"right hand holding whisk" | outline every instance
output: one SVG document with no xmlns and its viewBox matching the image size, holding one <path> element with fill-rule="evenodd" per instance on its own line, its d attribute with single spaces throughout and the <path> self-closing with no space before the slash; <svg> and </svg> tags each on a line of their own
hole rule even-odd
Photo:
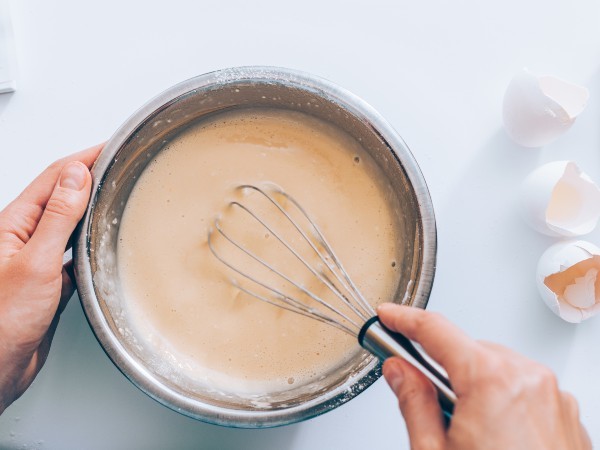
<svg viewBox="0 0 600 450">
<path fill-rule="evenodd" d="M 412 449 L 557 449 L 592 449 L 591 442 L 580 421 L 577 402 L 571 395 L 560 390 L 555 376 L 549 369 L 497 344 L 472 340 L 456 327 L 440 315 L 415 308 L 386 304 L 379 307 L 377 312 L 381 320 L 389 329 L 403 334 L 410 339 L 421 344 L 427 353 L 445 368 L 458 398 L 450 425 L 446 429 L 433 385 L 416 369 L 399 358 L 387 358 L 383 368 L 384 376 L 398 398 L 400 409 L 406 422 Z"/>
</svg>

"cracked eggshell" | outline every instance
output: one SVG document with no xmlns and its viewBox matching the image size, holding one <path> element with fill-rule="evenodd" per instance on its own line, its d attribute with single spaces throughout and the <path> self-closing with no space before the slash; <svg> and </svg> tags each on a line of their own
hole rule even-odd
<svg viewBox="0 0 600 450">
<path fill-rule="evenodd" d="M 595 228 L 600 217 L 600 189 L 573 161 L 556 161 L 542 166 L 531 173 L 525 180 L 522 187 L 521 198 L 522 214 L 526 222 L 537 231 L 550 236 L 561 236 L 574 237 L 589 233 Z"/>
<path fill-rule="evenodd" d="M 600 261 L 600 248 L 586 241 L 570 241 L 555 244 L 545 251 L 538 262 L 536 279 L 539 291 L 543 300 L 550 310 L 567 322 L 578 323 L 595 315 L 600 311 Z"/>
<path fill-rule="evenodd" d="M 549 144 L 571 127 L 577 117 L 584 109 L 589 98 L 589 91 L 584 87 L 573 84 L 552 76 L 536 76 L 526 69 L 522 69 L 510 82 L 505 93 L 503 104 L 503 119 L 506 131 L 513 140 L 524 147 L 539 147 Z"/>
</svg>

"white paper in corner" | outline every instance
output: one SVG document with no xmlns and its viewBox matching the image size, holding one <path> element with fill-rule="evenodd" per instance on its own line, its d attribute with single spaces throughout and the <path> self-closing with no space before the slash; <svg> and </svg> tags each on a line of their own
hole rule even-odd
<svg viewBox="0 0 600 450">
<path fill-rule="evenodd" d="M 0 0 L 0 93 L 13 92 L 16 88 L 16 72 L 15 67 L 16 61 L 15 48 L 11 23 L 10 18 L 8 0 Z"/>
</svg>

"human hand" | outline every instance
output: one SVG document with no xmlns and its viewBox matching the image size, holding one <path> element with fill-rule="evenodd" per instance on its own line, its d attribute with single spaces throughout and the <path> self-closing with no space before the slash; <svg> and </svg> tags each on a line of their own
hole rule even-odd
<svg viewBox="0 0 600 450">
<path fill-rule="evenodd" d="M 63 255 L 70 245 L 69 238 L 85 211 L 90 197 L 91 179 L 89 169 L 102 149 L 100 145 L 59 160 L 51 165 L 28 186 L 19 197 L 0 212 L 0 414 L 28 388 L 46 360 L 60 314 L 74 291 L 71 264 L 63 265 Z"/>
<path fill-rule="evenodd" d="M 497 344 L 474 341 L 440 315 L 415 308 L 385 303 L 378 308 L 378 316 L 387 327 L 422 345 L 426 352 L 445 368 L 458 398 L 450 425 L 446 430 L 434 386 L 415 368 L 401 358 L 390 358 L 384 362 L 383 373 L 390 386 L 398 398 L 400 408 L 406 422 L 412 450 L 433 449 L 512 449 L 555 449 L 568 450 L 591 449 L 591 442 L 580 421 L 577 402 L 571 395 L 560 390 L 555 377 L 549 369 Z"/>
</svg>

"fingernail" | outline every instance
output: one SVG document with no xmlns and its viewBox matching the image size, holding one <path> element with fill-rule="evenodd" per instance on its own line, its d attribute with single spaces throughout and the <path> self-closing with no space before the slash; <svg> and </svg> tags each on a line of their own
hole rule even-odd
<svg viewBox="0 0 600 450">
<path fill-rule="evenodd" d="M 390 383 L 391 389 L 396 393 L 398 392 L 402 383 L 404 379 L 404 374 L 402 369 L 398 367 L 394 372 L 392 376 L 391 375 Z"/>
<path fill-rule="evenodd" d="M 390 387 L 394 393 L 397 393 L 404 379 L 404 375 L 403 368 L 399 364 L 390 362 L 386 368 L 387 369 L 385 375 Z"/>
<path fill-rule="evenodd" d="M 87 169 L 82 163 L 78 162 L 71 162 L 66 165 L 62 170 L 60 178 L 60 186 L 65 188 L 74 190 L 78 191 L 82 190 L 85 185 L 86 181 L 87 173 Z"/>
<path fill-rule="evenodd" d="M 377 307 L 377 313 L 389 311 L 395 308 L 398 305 L 396 305 L 392 303 L 383 303 Z"/>
</svg>

